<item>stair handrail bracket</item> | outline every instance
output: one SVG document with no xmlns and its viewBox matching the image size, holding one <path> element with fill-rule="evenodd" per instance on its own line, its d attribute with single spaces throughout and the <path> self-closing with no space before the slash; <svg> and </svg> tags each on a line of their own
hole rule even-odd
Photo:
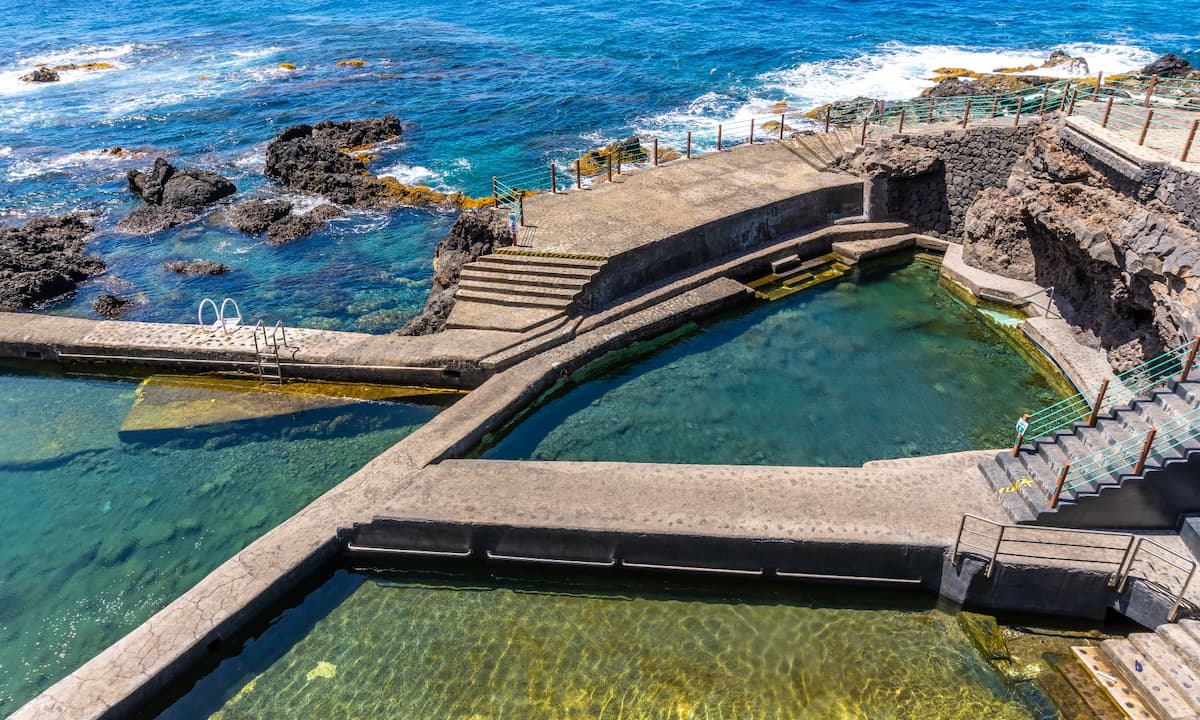
<svg viewBox="0 0 1200 720">
<path fill-rule="evenodd" d="M 1177 592 L 1172 592 L 1160 583 L 1147 580 L 1150 585 L 1162 592 L 1173 602 L 1166 618 L 1173 623 L 1177 618 L 1179 610 L 1185 601 L 1186 592 L 1195 574 L 1197 566 L 1196 561 L 1170 549 L 1148 537 L 1138 537 L 1130 551 L 1125 565 L 1122 571 L 1122 578 L 1117 592 L 1124 592 L 1136 561 L 1143 550 L 1153 558 L 1162 561 L 1175 570 L 1187 572 Z"/>
</svg>

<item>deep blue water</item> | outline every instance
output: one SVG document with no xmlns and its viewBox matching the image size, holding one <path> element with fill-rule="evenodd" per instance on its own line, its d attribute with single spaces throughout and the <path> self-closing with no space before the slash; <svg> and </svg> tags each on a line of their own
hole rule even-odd
<svg viewBox="0 0 1200 720">
<path fill-rule="evenodd" d="M 535 167 L 635 131 L 679 139 L 685 131 L 748 115 L 781 100 L 803 108 L 842 95 L 908 96 L 918 91 L 933 68 L 950 65 L 985 70 L 1040 61 L 1054 48 L 1064 48 L 1107 72 L 1135 68 L 1162 52 L 1200 53 L 1200 2 L 1042 2 L 1032 0 L 896 3 L 873 0 L 753 3 L 655 0 L 635 3 L 399 2 L 392 0 L 357 5 L 299 0 L 284 5 L 222 1 L 172 4 L 140 0 L 100 5 L 82 2 L 22 3 L 0 2 L 7 28 L 0 38 L 0 221 L 17 222 L 33 214 L 91 207 L 105 213 L 95 249 L 110 260 L 110 271 L 52 310 L 86 316 L 96 295 L 114 291 L 141 301 L 132 318 L 187 321 L 203 295 L 237 296 L 249 316 L 281 317 L 294 324 L 383 332 L 396 326 L 421 305 L 427 292 L 430 255 L 453 217 L 427 211 L 353 214 L 313 237 L 279 249 L 226 230 L 215 220 L 137 239 L 112 233 L 111 225 L 136 205 L 124 187 L 123 172 L 163 153 L 182 165 L 209 167 L 234 178 L 243 194 L 276 192 L 261 175 L 264 145 L 291 123 L 395 113 L 409 125 L 405 142 L 375 162 L 375 172 L 477 194 L 487 193 L 491 176 Z M 109 61 L 115 70 L 68 72 L 58 84 L 31 85 L 16 79 L 35 65 Z M 181 278 L 158 267 L 166 260 L 203 257 L 229 263 L 235 271 L 221 278 Z M 142 160 L 112 159 L 95 152 L 116 145 L 148 153 Z M 338 67 L 337 60 L 365 59 L 364 67 Z"/>
</svg>

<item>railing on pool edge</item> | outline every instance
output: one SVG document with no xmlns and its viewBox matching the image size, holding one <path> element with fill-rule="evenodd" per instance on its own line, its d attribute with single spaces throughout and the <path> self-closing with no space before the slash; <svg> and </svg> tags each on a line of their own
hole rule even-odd
<svg viewBox="0 0 1200 720">
<path fill-rule="evenodd" d="M 722 150 L 731 146 L 783 140 L 789 131 L 806 130 L 827 133 L 834 129 L 855 128 L 860 146 L 866 143 L 870 127 L 895 127 L 900 134 L 911 125 L 950 124 L 966 128 L 973 122 L 1011 118 L 1015 126 L 1024 117 L 1058 111 L 1100 116 L 1098 122 L 1104 128 L 1137 136 L 1138 145 L 1144 145 L 1151 130 L 1164 141 L 1155 143 L 1188 162 L 1200 127 L 1200 120 L 1185 113 L 1200 112 L 1200 81 L 1129 74 L 1112 76 L 1106 80 L 1101 72 L 1094 78 L 1063 80 L 999 94 L 919 98 L 897 101 L 868 100 L 828 104 L 824 112 L 790 113 L 786 110 L 687 132 L 682 149 L 660 144 L 658 136 L 645 138 L 650 148 L 640 142 L 623 146 L 618 142 L 601 149 L 578 153 L 572 161 L 551 160 L 545 167 L 493 177 L 493 204 L 507 208 L 516 225 L 524 225 L 523 199 L 538 192 L 580 189 L 594 180 L 610 180 L 627 168 L 652 166 Z"/>
<path fill-rule="evenodd" d="M 1140 580 L 1173 601 L 1167 617 L 1169 621 L 1176 621 L 1180 608 L 1187 604 L 1185 594 L 1195 573 L 1196 562 L 1146 537 L 1108 531 L 1059 528 L 1030 525 L 1007 525 L 971 514 L 964 514 L 951 555 L 951 562 L 956 568 L 964 554 L 971 554 L 987 561 L 983 576 L 991 578 L 995 565 L 1005 557 L 1020 561 L 1044 561 L 1065 563 L 1076 569 L 1091 565 L 1092 569 L 1109 571 L 1108 585 L 1123 593 L 1131 577 Z M 1170 572 L 1153 566 L 1154 559 L 1168 565 Z M 1135 567 L 1145 568 L 1148 563 L 1150 572 L 1136 572 Z M 1173 590 L 1166 584 L 1178 582 L 1178 590 Z M 969 521 L 977 527 L 984 526 L 986 530 L 969 527 Z"/>
<path fill-rule="evenodd" d="M 1187 379 L 1200 349 L 1200 337 L 1168 350 L 1152 359 L 1115 375 L 1093 386 L 1029 414 L 1024 432 L 1019 433 L 1013 449 L 1014 457 L 1022 445 L 1086 420 L 1088 426 L 1094 426 L 1101 411 L 1131 400 L 1157 387 L 1177 374 L 1181 382 Z"/>
</svg>

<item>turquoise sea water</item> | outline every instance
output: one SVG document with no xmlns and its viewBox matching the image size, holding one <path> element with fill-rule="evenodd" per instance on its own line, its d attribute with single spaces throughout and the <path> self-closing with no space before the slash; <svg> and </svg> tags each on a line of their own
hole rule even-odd
<svg viewBox="0 0 1200 720">
<path fill-rule="evenodd" d="M 343 570 L 206 677 L 159 718 L 166 720 L 276 718 L 416 718 L 438 720 L 483 718 L 653 720 L 878 720 L 1028 720 L 1060 717 L 1031 683 L 1012 684 L 980 657 L 957 622 L 956 614 L 933 607 L 930 596 L 835 592 L 801 586 L 727 585 L 683 579 L 605 578 L 542 577 L 411 572 L 380 576 L 348 574 Z"/>
<path fill-rule="evenodd" d="M 271 422 L 203 435 L 186 432 L 144 443 L 122 442 L 116 432 L 135 399 L 136 384 L 109 380 L 41 376 L 0 369 L 0 412 L 6 431 L 0 435 L 0 525 L 6 536 L 0 547 L 0 718 L 121 637 L 205 576 L 211 570 L 433 416 L 436 409 L 414 405 L 372 403 L 318 415 L 286 416 Z"/>
<path fill-rule="evenodd" d="M 163 153 L 182 165 L 210 167 L 235 179 L 243 195 L 277 193 L 261 174 L 265 142 L 291 123 L 395 113 L 409 125 L 405 142 L 375 161 L 375 172 L 477 194 L 489 192 L 491 175 L 524 170 L 634 132 L 653 133 L 667 141 L 785 100 L 803 108 L 839 96 L 907 97 L 919 91 L 934 68 L 955 65 L 981 70 L 1039 62 L 1055 47 L 1086 56 L 1095 72 L 1135 69 L 1161 52 L 1176 51 L 1200 61 L 1200 8 L 1195 1 L 1045 3 L 1034 0 L 898 3 L 881 0 L 799 1 L 733 4 L 705 0 L 596 3 L 569 0 L 552 3 L 383 1 L 357 5 L 305 0 L 280 5 L 216 0 L 210 2 L 26 3 L 0 1 L 7 31 L 0 35 L 0 221 L 17 223 L 33 214 L 80 208 L 104 212 L 95 249 L 110 261 L 110 271 L 55 306 L 53 311 L 86 316 L 96 295 L 110 291 L 141 300 L 134 319 L 190 321 L 202 296 L 236 296 L 251 317 L 281 318 L 292 324 L 383 332 L 398 325 L 421 305 L 427 290 L 432 250 L 453 218 L 432 212 L 354 213 L 311 238 L 276 249 L 210 221 L 138 239 L 112 233 L 112 224 L 135 205 L 124 186 L 123 173 Z M 67 72 L 61 83 L 32 85 L 17 79 L 36 64 L 111 62 L 115 70 Z M 220 278 L 183 278 L 160 269 L 163 260 L 216 259 L 236 268 Z M 96 152 L 117 145 L 147 154 L 142 159 L 116 159 Z M 338 67 L 338 59 L 366 60 L 363 67 Z"/>
<path fill-rule="evenodd" d="M 840 280 L 724 318 L 636 363 L 620 366 L 565 391 L 531 413 L 483 454 L 487 457 L 513 459 L 856 466 L 870 460 L 999 447 L 1011 443 L 1010 428 L 1019 414 L 1050 404 L 1060 396 L 994 329 L 938 285 L 938 266 L 919 261 L 904 265 L 902 259 L 872 264 Z"/>
</svg>

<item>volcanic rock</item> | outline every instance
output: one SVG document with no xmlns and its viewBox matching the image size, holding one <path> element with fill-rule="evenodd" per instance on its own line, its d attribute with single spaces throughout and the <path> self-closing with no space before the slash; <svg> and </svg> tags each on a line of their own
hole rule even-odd
<svg viewBox="0 0 1200 720">
<path fill-rule="evenodd" d="M 134 210 L 127 216 L 117 223 L 117 227 L 126 232 L 137 235 L 150 234 L 174 227 L 195 220 L 199 215 L 186 210 L 159 206 L 151 206 Z"/>
<path fill-rule="evenodd" d="M 1160 57 L 1139 71 L 1143 75 L 1157 75 L 1161 77 L 1192 79 L 1200 79 L 1200 70 L 1192 67 L 1188 61 L 1174 54 L 1169 53 Z"/>
<path fill-rule="evenodd" d="M 44 67 L 36 69 L 30 73 L 20 77 L 22 81 L 34 83 L 39 83 L 56 82 L 60 80 L 60 76 L 55 70 Z"/>
<path fill-rule="evenodd" d="M 285 200 L 273 200 L 251 199 L 235 205 L 226 215 L 231 224 L 240 231 L 249 235 L 258 235 L 266 231 L 271 224 L 289 215 L 292 210 L 292 204 Z"/>
<path fill-rule="evenodd" d="M 132 300 L 123 298 L 110 294 L 102 294 L 96 300 L 93 305 L 94 312 L 103 317 L 109 319 L 116 319 L 120 317 L 124 311 L 134 304 Z"/>
<path fill-rule="evenodd" d="M 73 291 L 79 281 L 104 271 L 106 265 L 99 258 L 83 255 L 83 249 L 94 228 L 86 213 L 72 213 L 64 215 L 31 219 L 21 228 L 0 228 L 0 310 L 27 309 Z"/>
<path fill-rule="evenodd" d="M 1086 59 L 1082 57 L 1073 57 L 1061 50 L 1054 50 L 1041 67 L 1043 69 L 1054 69 L 1064 71 L 1073 76 L 1081 76 L 1088 75 L 1090 71 Z"/>
<path fill-rule="evenodd" d="M 330 220 L 343 214 L 339 208 L 330 204 L 322 204 L 306 213 L 298 215 L 290 214 L 272 223 L 269 227 L 267 233 L 267 243 L 272 246 L 279 246 L 311 234 L 321 228 Z"/>
<path fill-rule="evenodd" d="M 506 211 L 495 208 L 477 208 L 463 211 L 435 251 L 433 286 L 421 313 L 408 322 L 397 334 L 404 335 L 426 335 L 441 331 L 454 305 L 454 297 L 462 270 L 466 264 L 492 252 L 497 248 L 511 245 L 513 240 Z"/>
<path fill-rule="evenodd" d="M 163 267 L 167 270 L 181 274 L 190 275 L 220 275 L 226 273 L 230 268 L 225 264 L 213 261 L 205 260 L 197 261 L 176 261 L 165 263 Z"/>
<path fill-rule="evenodd" d="M 131 170 L 127 176 L 130 190 L 141 198 L 149 205 L 159 205 L 172 208 L 196 210 L 236 193 L 236 186 L 230 181 L 214 172 L 201 170 L 179 170 L 162 158 L 157 158 L 149 171 Z"/>
</svg>

